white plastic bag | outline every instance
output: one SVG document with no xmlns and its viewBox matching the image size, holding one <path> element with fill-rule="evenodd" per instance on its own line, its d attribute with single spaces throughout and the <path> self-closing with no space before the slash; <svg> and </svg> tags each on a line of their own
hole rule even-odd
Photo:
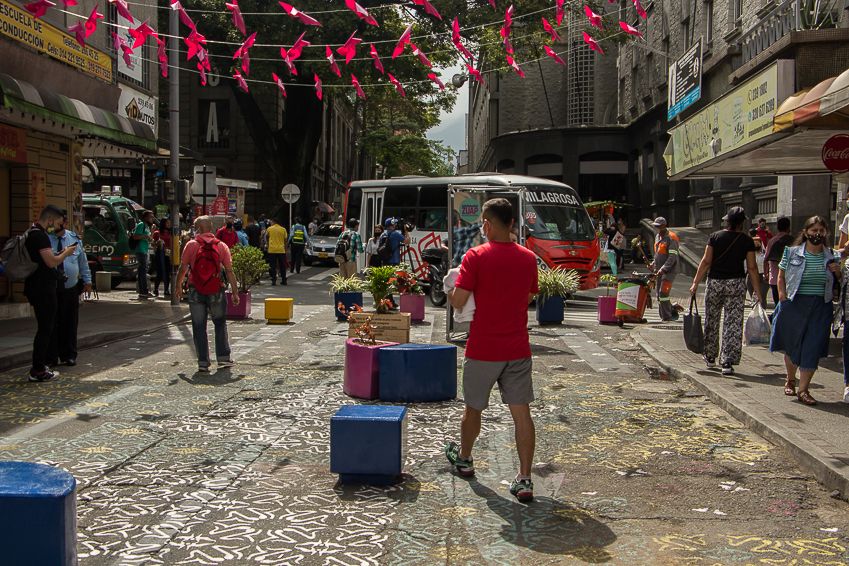
<svg viewBox="0 0 849 566">
<path fill-rule="evenodd" d="M 771 333 L 771 324 L 767 315 L 762 306 L 758 302 L 752 310 L 745 322 L 744 328 L 743 339 L 744 344 L 748 345 L 761 344 L 769 344 Z"/>
</svg>

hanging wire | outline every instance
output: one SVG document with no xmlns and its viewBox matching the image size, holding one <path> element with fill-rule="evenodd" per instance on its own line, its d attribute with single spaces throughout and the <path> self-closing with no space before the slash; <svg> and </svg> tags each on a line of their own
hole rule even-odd
<svg viewBox="0 0 849 566">
<path fill-rule="evenodd" d="M 193 8 L 184 8 L 184 10 L 189 13 L 230 15 L 230 12 L 225 10 L 209 10 Z M 285 12 L 279 10 L 270 12 L 242 12 L 242 16 L 288 16 Z M 134 5 L 168 11 L 172 9 L 169 1 L 169 6 L 151 5 L 144 2 L 127 1 L 127 5 Z M 330 14 L 334 13 L 351 12 L 346 8 L 328 10 L 308 11 L 298 9 L 308 15 L 319 14 Z M 388 8 L 398 7 L 398 4 L 385 4 L 368 8 L 368 12 L 375 11 L 381 11 Z M 297 3 L 297 0 L 292 1 Z"/>
<path fill-rule="evenodd" d="M 460 31 L 466 31 L 485 28 L 493 26 L 499 26 L 503 24 L 503 20 L 500 20 L 474 26 L 464 27 L 460 28 Z M 453 31 L 448 31 L 425 35 L 413 36 L 409 39 L 414 40 L 433 38 L 452 35 Z M 555 7 L 548 7 L 512 18 L 514 22 L 528 17 L 553 10 Z M 225 45 L 240 46 L 243 42 L 235 41 L 228 41 L 207 39 L 206 43 Z M 76 13 L 61 9 L 53 8 L 57 11 L 77 18 L 83 20 L 88 19 L 87 15 Z M 133 29 L 129 26 L 104 21 L 99 24 L 105 25 L 121 29 Z M 339 47 L 345 44 L 317 44 L 304 47 L 307 49 L 324 48 L 326 46 Z M 263 44 L 257 43 L 252 47 L 267 47 L 274 48 L 287 47 L 287 44 Z M 369 41 L 370 44 L 392 44 L 397 43 L 397 39 L 379 40 Z M 186 39 L 181 36 L 174 36 L 163 33 L 156 33 L 161 38 L 169 38 Z"/>
<path fill-rule="evenodd" d="M 568 55 L 582 49 L 590 49 L 587 45 L 577 43 L 563 51 L 556 52 L 557 56 Z M 480 70 L 481 75 L 493 72 L 512 71 L 512 66 L 507 65 Z M 323 83 L 321 88 L 326 89 L 342 88 L 347 89 L 352 89 L 354 85 L 344 84 Z M 394 87 L 388 80 L 384 82 L 359 85 L 363 88 Z M 548 54 L 541 57 L 516 63 L 520 67 L 549 59 Z M 243 77 L 247 83 L 277 85 L 274 81 Z M 413 85 L 433 83 L 430 79 L 424 79 L 414 81 L 402 82 L 402 86 L 406 87 Z M 198 70 L 186 67 L 175 67 L 169 64 L 168 69 L 177 69 L 198 75 L 202 74 Z M 314 88 L 314 84 L 306 83 L 284 83 L 285 87 L 303 87 Z M 232 76 L 211 72 L 205 72 L 206 76 L 231 80 Z M 605 41 L 626 34 L 623 32 L 616 32 L 598 41 Z M 139 60 L 159 65 L 159 61 L 138 56 Z"/>
</svg>

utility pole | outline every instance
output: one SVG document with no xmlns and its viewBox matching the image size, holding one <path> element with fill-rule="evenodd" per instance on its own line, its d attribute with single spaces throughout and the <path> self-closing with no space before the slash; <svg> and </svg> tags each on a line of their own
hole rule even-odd
<svg viewBox="0 0 849 566">
<path fill-rule="evenodd" d="M 179 21 L 177 10 L 169 10 L 169 17 L 169 106 L 169 125 L 170 147 L 169 177 L 173 184 L 175 197 L 170 206 L 171 229 L 172 235 L 171 241 L 172 249 L 171 305 L 180 305 L 175 288 L 177 277 L 177 271 L 180 264 L 180 229 L 178 196 L 179 192 L 178 185 L 180 181 L 179 176 L 180 139 L 179 120 Z"/>
</svg>

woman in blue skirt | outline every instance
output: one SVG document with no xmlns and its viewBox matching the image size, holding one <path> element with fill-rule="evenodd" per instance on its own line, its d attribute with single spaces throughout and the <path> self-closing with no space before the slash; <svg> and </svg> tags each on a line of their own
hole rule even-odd
<svg viewBox="0 0 849 566">
<path fill-rule="evenodd" d="M 769 351 L 784 353 L 786 372 L 785 395 L 798 397 L 799 401 L 806 405 L 816 405 L 816 400 L 810 395 L 809 386 L 821 358 L 827 356 L 833 311 L 833 288 L 835 277 L 840 278 L 838 260 L 825 245 L 828 234 L 827 221 L 818 215 L 807 220 L 793 247 L 787 247 L 779 264 L 778 286 L 779 304 L 775 312 Z M 795 379 L 798 369 L 800 376 L 799 390 L 796 394 Z"/>
</svg>

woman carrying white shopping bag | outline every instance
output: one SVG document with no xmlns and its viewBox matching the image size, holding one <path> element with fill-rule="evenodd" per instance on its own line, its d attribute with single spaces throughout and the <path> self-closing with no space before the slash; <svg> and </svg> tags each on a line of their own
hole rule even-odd
<svg viewBox="0 0 849 566">
<path fill-rule="evenodd" d="M 727 228 L 711 234 L 690 290 L 691 295 L 696 295 L 699 284 L 706 274 L 708 278 L 705 293 L 704 358 L 707 369 L 715 368 L 716 358 L 719 353 L 722 375 L 734 375 L 733 366 L 740 363 L 742 352 L 743 318 L 746 295 L 746 270 L 755 281 L 759 277 L 755 256 L 754 240 L 743 231 L 746 215 L 743 207 L 732 207 L 723 218 Z M 721 352 L 719 340 L 720 320 L 724 312 Z M 757 285 L 754 291 L 759 304 L 761 301 L 761 288 Z"/>
</svg>

